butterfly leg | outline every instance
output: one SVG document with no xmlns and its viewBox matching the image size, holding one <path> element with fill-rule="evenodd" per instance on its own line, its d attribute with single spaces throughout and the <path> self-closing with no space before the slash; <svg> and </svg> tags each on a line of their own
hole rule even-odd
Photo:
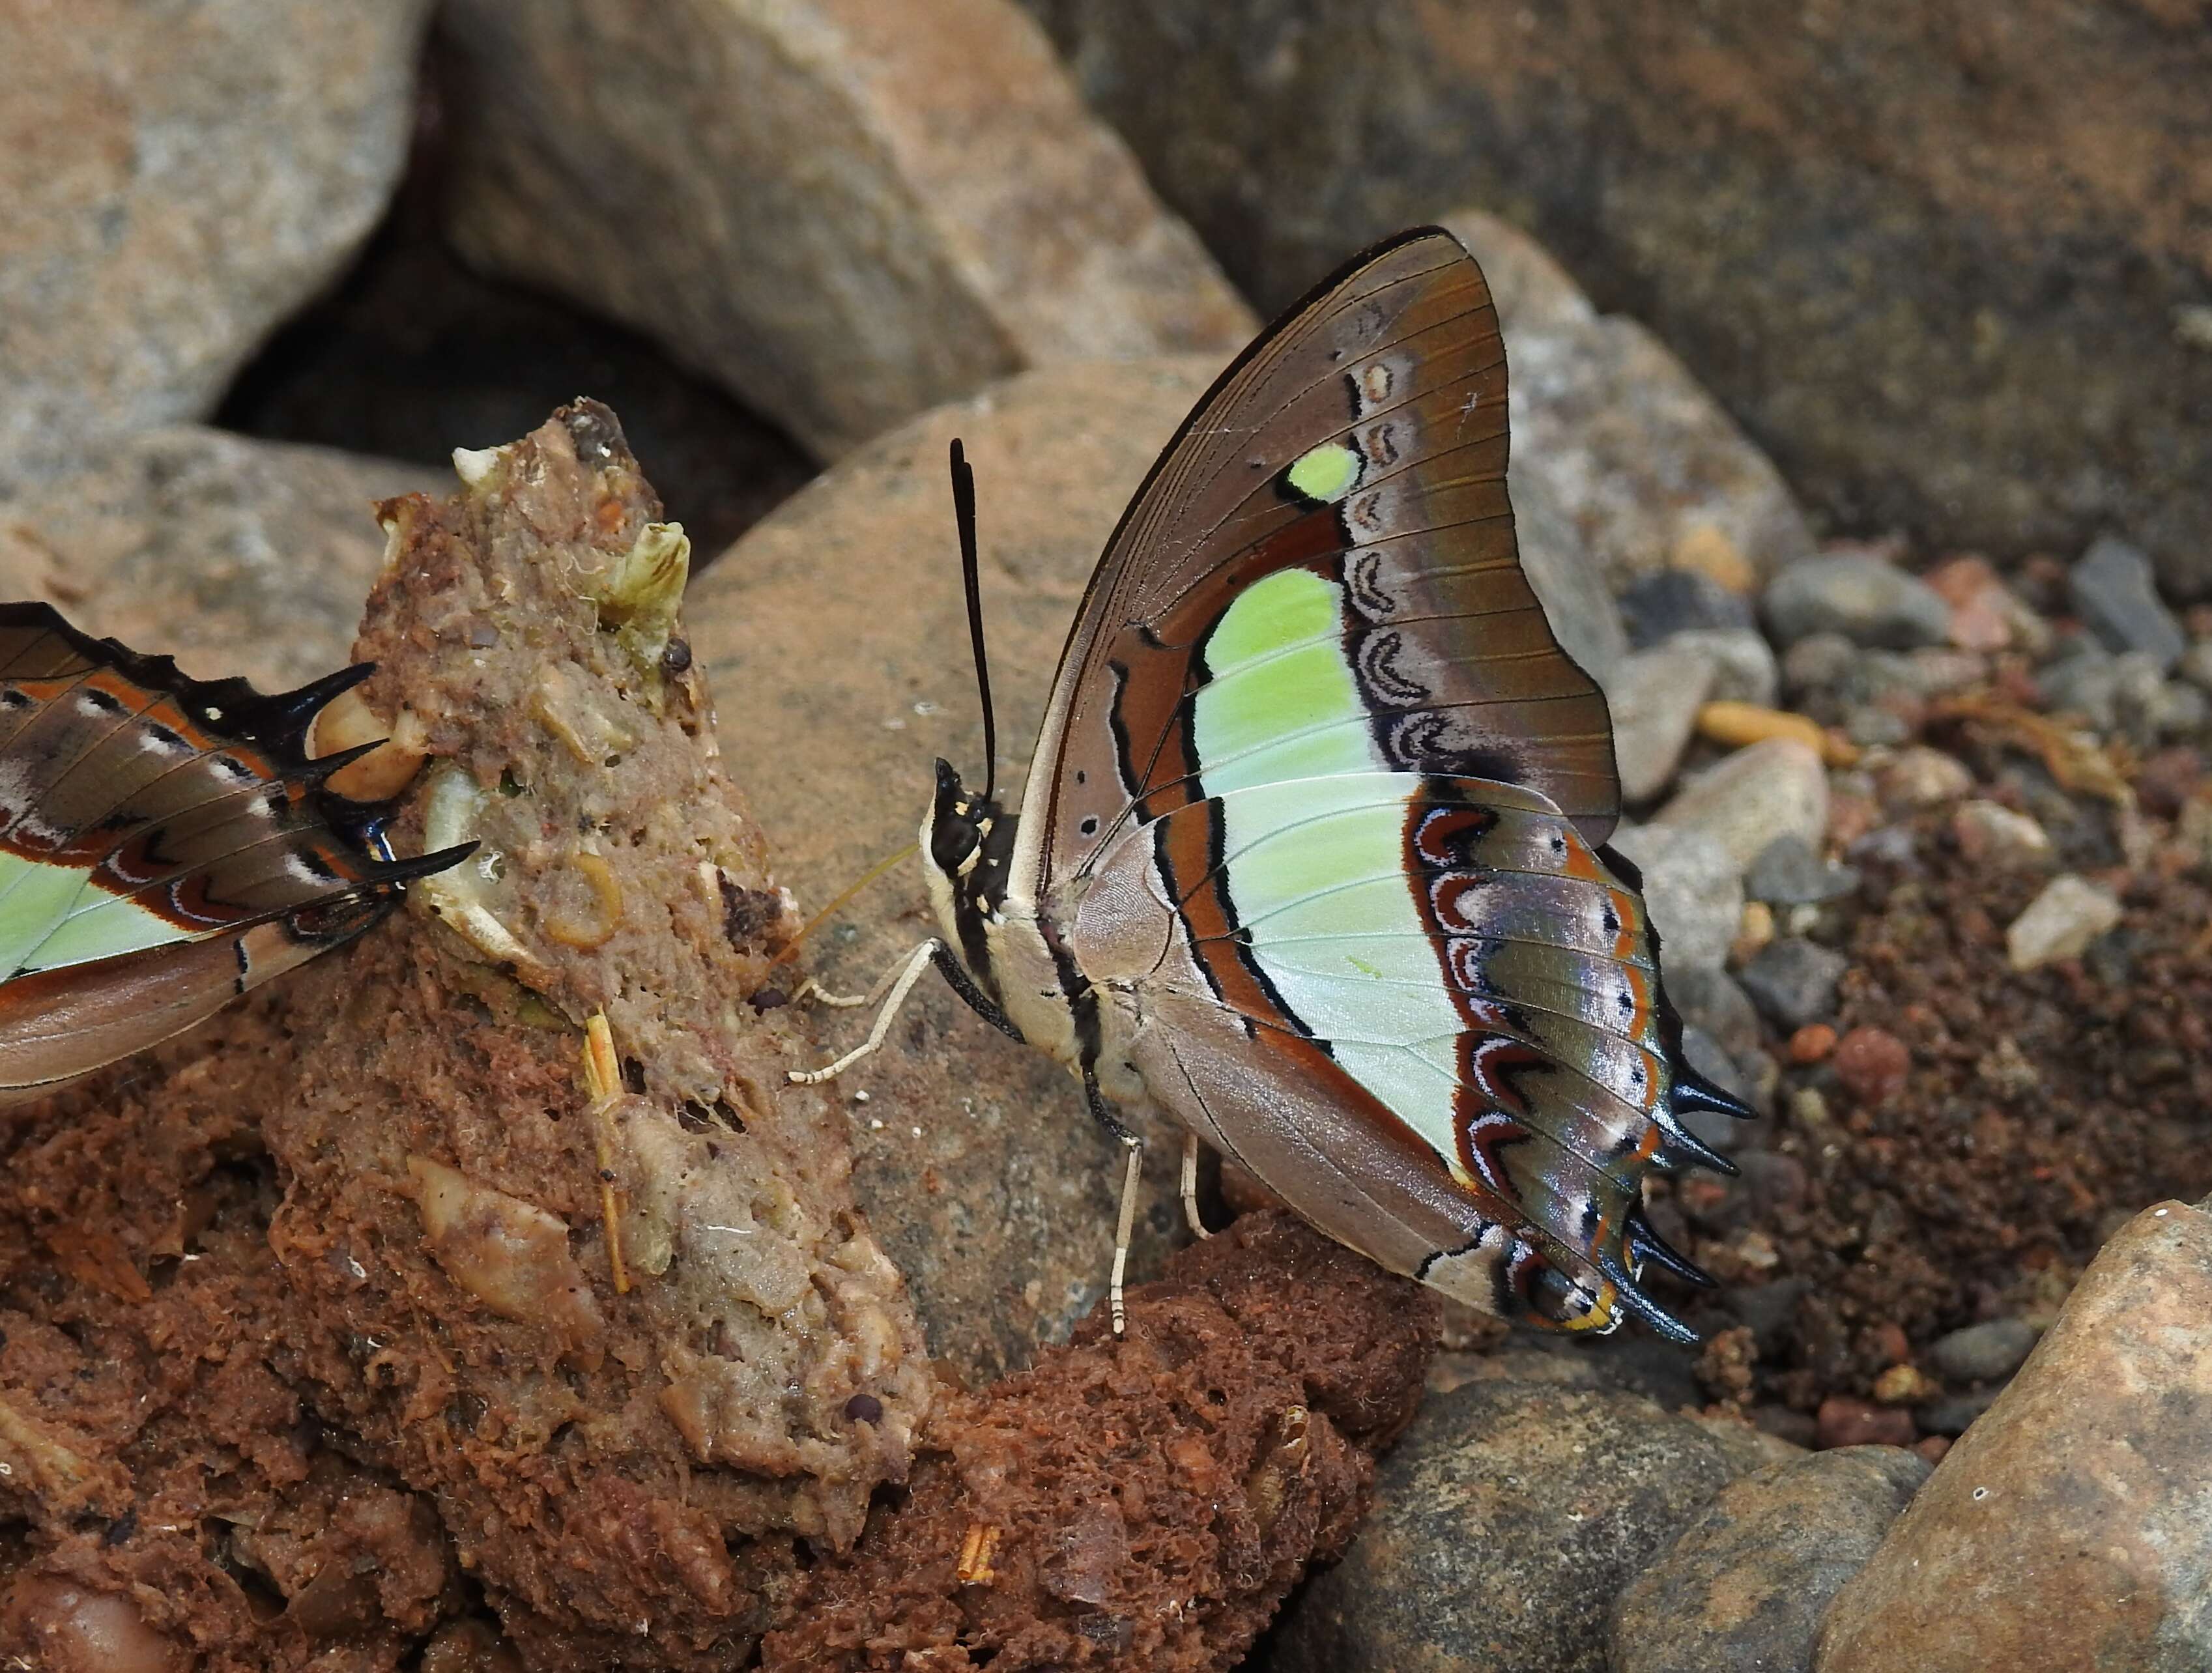
<svg viewBox="0 0 2212 1673">
<path fill-rule="evenodd" d="M 917 946 L 889 980 L 889 993 L 865 1041 L 829 1064 L 815 1070 L 787 1070 L 788 1080 L 796 1084 L 820 1084 L 832 1080 L 881 1047 L 896 1015 L 922 973 L 943 945 L 933 937 Z"/>
<path fill-rule="evenodd" d="M 1126 1333 L 1124 1283 L 1128 1252 L 1133 1237 L 1136 1206 L 1141 1183 L 1141 1169 L 1144 1144 L 1141 1137 L 1127 1126 L 1107 1106 L 1094 1075 L 1087 1066 L 1083 1076 L 1086 1099 L 1092 1117 L 1125 1149 L 1126 1161 L 1116 1228 L 1115 1250 L 1109 1280 L 1109 1307 L 1112 1333 L 1117 1339 Z"/>
<path fill-rule="evenodd" d="M 1199 1209 L 1196 1194 L 1200 1144 L 1195 1135 L 1187 1130 L 1183 1133 L 1180 1192 L 1186 1221 L 1194 1235 L 1201 1240 L 1210 1238 L 1212 1234 L 1204 1225 Z"/>
</svg>

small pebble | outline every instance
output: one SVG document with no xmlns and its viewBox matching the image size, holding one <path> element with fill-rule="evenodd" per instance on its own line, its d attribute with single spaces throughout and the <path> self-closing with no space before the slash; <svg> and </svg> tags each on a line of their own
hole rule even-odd
<svg viewBox="0 0 2212 1673">
<path fill-rule="evenodd" d="M 2186 649 L 2187 640 L 2179 622 L 2159 597 L 2150 559 L 2138 548 L 2108 534 L 2097 539 L 2069 573 L 2069 591 L 2075 610 L 2106 646 L 2116 652 L 2141 652 L 2151 656 L 2161 674 L 2172 670 Z"/>
<path fill-rule="evenodd" d="M 1705 702 L 1697 712 L 1696 724 L 1700 735 L 1730 749 L 1771 738 L 1794 738 L 1816 752 L 1825 753 L 1828 744 L 1825 730 L 1807 716 L 1737 701 Z"/>
<path fill-rule="evenodd" d="M 1738 864 L 1721 843 L 1707 832 L 1656 823 L 1617 829 L 1612 845 L 1641 871 L 1645 906 L 1661 937 L 1670 974 L 1676 966 L 1718 966 L 1723 961 L 1741 921 L 1743 900 Z"/>
<path fill-rule="evenodd" d="M 2175 671 L 2183 678 L 2201 690 L 2212 691 L 2212 638 L 2200 638 L 2191 644 L 2179 660 Z"/>
<path fill-rule="evenodd" d="M 1882 1445 L 1908 1447 L 1919 1437 L 1911 1413 L 1898 1408 L 1886 1408 L 1849 1397 L 1832 1396 L 1822 1402 L 1816 1415 L 1816 1447 L 1821 1450 L 1857 1445 Z"/>
<path fill-rule="evenodd" d="M 1750 600 L 1705 574 L 1686 568 L 1674 568 L 1641 576 L 1623 591 L 1619 600 L 1624 624 L 1632 647 L 1639 650 L 1657 646 L 1678 633 L 1702 628 L 1753 628 L 1756 622 Z"/>
<path fill-rule="evenodd" d="M 2014 970 L 2027 972 L 2054 961 L 2080 956 L 2094 941 L 2121 922 L 2120 903 L 2108 892 L 2069 872 L 2054 878 L 2006 930 L 2008 960 Z"/>
<path fill-rule="evenodd" d="M 1655 827 L 1697 830 L 1712 837 L 1729 855 L 1740 874 L 1775 837 L 1794 831 L 1809 842 L 1818 842 L 1825 833 L 1828 809 L 1828 779 L 1819 752 L 1794 739 L 1777 738 L 1753 744 L 1686 778 L 1655 819 Z"/>
<path fill-rule="evenodd" d="M 1874 1397 L 1882 1404 L 1893 1406 L 1909 1406 L 1923 1402 L 1936 1391 L 1936 1385 L 1917 1367 L 1907 1362 L 1893 1365 L 1879 1375 L 1873 1386 Z"/>
<path fill-rule="evenodd" d="M 1952 1438 L 1942 1434 L 1929 1434 L 1915 1442 L 1911 1450 L 1925 1460 L 1932 1466 L 1941 1463 L 1953 1444 Z"/>
<path fill-rule="evenodd" d="M 1779 699 L 1780 675 L 1775 654 L 1762 633 L 1752 627 L 1695 628 L 1678 633 L 1668 640 L 1667 648 L 1705 657 L 1714 664 L 1714 678 L 1708 695 L 1714 700 L 1732 700 L 1772 707 Z"/>
<path fill-rule="evenodd" d="M 1792 1030 L 1833 1015 L 1838 985 L 1849 962 L 1844 954 L 1794 935 L 1775 940 L 1738 972 L 1738 979 L 1759 1009 L 1783 1028 Z"/>
<path fill-rule="evenodd" d="M 2038 1340 L 2038 1332 L 2021 1318 L 2006 1318 L 1981 1322 L 1948 1333 L 1930 1344 L 1926 1354 L 1930 1363 L 1944 1376 L 1959 1381 L 1987 1382 L 2009 1378 L 2025 1361 Z"/>
<path fill-rule="evenodd" d="M 1950 639 L 1953 644 L 1972 650 L 1992 652 L 2010 648 L 2014 638 L 2010 612 L 2006 609 L 2007 590 L 1986 559 L 1970 555 L 1951 559 L 1927 573 L 1923 579 L 1951 607 Z"/>
<path fill-rule="evenodd" d="M 1716 667 L 1710 658 L 1666 644 L 1623 658 L 1604 682 L 1613 716 L 1616 767 L 1624 797 L 1632 803 L 1646 802 L 1668 787 L 1695 729 L 1699 711 L 1713 685 Z"/>
<path fill-rule="evenodd" d="M 1995 866 L 2034 865 L 2047 863 L 2054 852 L 2049 835 L 2035 819 L 1992 801 L 1976 799 L 1962 803 L 1952 815 L 1952 831 L 1963 857 L 1973 863 Z"/>
<path fill-rule="evenodd" d="M 1838 1083 L 1863 1106 L 1875 1108 L 1887 1102 L 1903 1090 L 1911 1070 L 1911 1053 L 1904 1043 L 1893 1035 L 1875 1026 L 1860 1026 L 1845 1034 L 1834 1047 L 1833 1065 Z"/>
<path fill-rule="evenodd" d="M 1790 1061 L 1800 1067 L 1820 1064 L 1831 1055 L 1838 1043 L 1838 1033 L 1832 1025 L 1822 1022 L 1806 1025 L 1795 1032 L 1789 1041 L 1788 1052 Z"/>
<path fill-rule="evenodd" d="M 1856 894 L 1862 880 L 1856 870 L 1827 861 L 1801 834 L 1790 833 L 1778 838 L 1762 849 L 1745 876 L 1746 894 L 1753 900 L 1776 906 L 1816 905 Z M 1834 801 L 1831 800 L 1831 822 L 1832 826 Z"/>
<path fill-rule="evenodd" d="M 1754 956 L 1776 937 L 1776 925 L 1772 908 L 1765 900 L 1753 900 L 1746 902 L 1736 935 L 1729 948 L 1729 961 L 1731 965 L 1741 965 Z"/>
<path fill-rule="evenodd" d="M 1951 607 L 1923 582 L 1879 558 L 1856 553 L 1841 553 L 1808 559 L 1785 569 L 1765 589 L 1761 609 L 1776 638 L 1786 646 L 1820 631 L 1839 633 L 1856 645 L 1898 650 L 1944 643 L 1950 634 Z"/>
<path fill-rule="evenodd" d="M 1712 582 L 1732 595 L 1748 595 L 1757 586 L 1757 573 L 1749 561 L 1726 531 L 1711 523 L 1701 522 L 1690 525 L 1671 543 L 1668 561 L 1673 571 L 1693 573 Z"/>
<path fill-rule="evenodd" d="M 1966 796 L 1973 787 L 1972 775 L 1965 764 L 1948 754 L 1923 745 L 1904 749 L 1876 774 L 1877 792 L 1883 805 L 1894 812 L 1942 805 Z"/>
<path fill-rule="evenodd" d="M 1841 685 L 1863 655 L 1861 649 L 1840 633 L 1825 632 L 1810 634 L 1790 647 L 1780 661 L 1781 682 L 1794 700 L 1802 700 L 1810 694 L 1828 692 Z"/>
<path fill-rule="evenodd" d="M 1789 1097 L 1789 1109 L 1793 1124 L 1803 1128 L 1816 1129 L 1826 1124 L 1832 1119 L 1826 1097 L 1819 1088 L 1808 1086 L 1795 1088 Z"/>
<path fill-rule="evenodd" d="M 1918 1407 L 1912 1415 L 1917 1427 L 1925 1433 L 1953 1437 L 1961 1434 L 1994 1403 L 2002 1388 L 1993 1386 L 1943 1396 Z"/>
</svg>

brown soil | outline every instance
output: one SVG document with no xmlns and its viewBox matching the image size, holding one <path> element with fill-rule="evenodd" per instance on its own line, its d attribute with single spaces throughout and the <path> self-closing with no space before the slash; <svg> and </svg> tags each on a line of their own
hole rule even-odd
<svg viewBox="0 0 2212 1673">
<path fill-rule="evenodd" d="M 1960 853 L 1943 810 L 1909 822 L 1910 849 L 1860 853 L 1861 894 L 1825 917 L 1814 934 L 1850 954 L 1838 1026 L 1847 1047 L 1818 1065 L 1788 1070 L 1778 1110 L 1741 1157 L 1742 1179 L 1678 1181 L 1668 1211 L 1723 1288 L 1694 1314 L 1707 1332 L 1751 1326 L 1717 1344 L 1699 1369 L 1711 1395 L 1737 1403 L 1813 1411 L 1830 1395 L 1866 1397 L 1887 1368 L 1916 1361 L 1932 1338 L 1977 1320 L 2011 1315 L 2044 1324 L 2104 1238 L 2137 1209 L 2166 1197 L 2197 1198 L 2212 1188 L 2212 1149 L 2203 1143 L 2212 1104 L 2212 895 L 2203 868 L 2171 844 L 2136 871 L 2119 864 L 2113 812 L 2102 804 L 2063 797 L 2038 773 L 1984 758 L 1981 794 L 2032 803 L 2057 838 L 2062 861 L 2118 892 L 2124 920 L 2084 956 L 2021 974 L 2007 963 L 2003 930 L 2039 892 L 2049 875 L 1972 864 Z M 1881 1073 L 1884 1042 L 1855 1052 L 1850 1030 L 1880 1029 L 1908 1054 L 1902 1076 Z M 1891 1398 L 1916 1405 L 1945 1391 L 1931 1370 L 1921 1379 L 1892 1379 Z"/>
</svg>

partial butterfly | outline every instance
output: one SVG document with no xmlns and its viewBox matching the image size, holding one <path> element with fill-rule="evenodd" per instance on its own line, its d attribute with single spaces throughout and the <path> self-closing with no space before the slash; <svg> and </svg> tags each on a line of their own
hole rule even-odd
<svg viewBox="0 0 2212 1673">
<path fill-rule="evenodd" d="M 37 1095 L 191 1027 L 250 989 L 368 930 L 396 904 L 405 882 L 457 863 L 473 844 L 404 860 L 394 859 L 382 833 L 391 805 L 351 802 L 325 788 L 329 776 L 376 747 L 374 743 L 309 760 L 306 731 L 324 705 L 374 671 L 358 664 L 292 693 L 264 696 L 241 678 L 204 682 L 184 677 L 173 663 L 79 633 L 45 603 L 0 603 L 0 1103 Z"/>
<path fill-rule="evenodd" d="M 1686 1112 L 1750 1112 L 1686 1068 L 1634 866 L 1606 846 L 1621 807 L 1606 697 L 1557 641 L 1519 561 L 1507 487 L 1507 370 L 1496 311 L 1479 265 L 1448 232 L 1423 227 L 1370 249 L 1292 307 L 1227 368 L 1161 454 L 1104 549 L 1065 646 L 1018 815 L 941 762 L 920 840 L 943 940 L 926 942 L 902 965 L 866 1043 L 807 1081 L 832 1076 L 880 1044 L 898 1003 L 932 961 L 986 1019 L 1061 1061 L 1083 1082 L 1094 1114 L 1129 1147 L 1112 1287 L 1115 1329 L 1140 1146 L 1106 1104 L 1160 1106 L 1186 1129 L 1183 1199 L 1194 1229 L 1195 1139 L 1234 1159 L 1312 1224 L 1357 1251 L 1485 1311 L 1570 1331 L 1604 1332 L 1632 1312 L 1676 1340 L 1696 1338 L 1640 1287 L 1647 1263 L 1710 1282 L 1654 1232 L 1642 1202 L 1647 1174 L 1695 1163 L 1734 1172 L 1684 1124 Z M 977 620 L 971 482 L 953 444 L 972 624 Z"/>
</svg>

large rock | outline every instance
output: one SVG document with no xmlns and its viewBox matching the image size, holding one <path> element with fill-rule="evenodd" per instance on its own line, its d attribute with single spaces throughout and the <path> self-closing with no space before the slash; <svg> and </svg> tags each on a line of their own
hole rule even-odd
<svg viewBox="0 0 2212 1673">
<path fill-rule="evenodd" d="M 1498 300 L 1511 371 L 1512 486 L 1517 497 L 1536 482 L 1554 502 L 1571 507 L 1579 543 L 1616 591 L 1633 578 L 1659 571 L 1692 542 L 1720 540 L 1762 577 L 1810 555 L 1813 543 L 1802 514 L 1774 466 L 1668 348 L 1640 324 L 1620 315 L 1601 315 L 1549 254 L 1512 225 L 1479 210 L 1462 209 L 1443 218 L 1486 267 L 1505 276 Z"/>
<path fill-rule="evenodd" d="M 2212 1665 L 2212 1217 L 2204 1209 L 2170 1202 L 2143 1211 L 2105 1246 L 2018 1376 L 1958 1441 L 1865 1568 L 1840 1592 L 1822 1630 L 1819 1673 L 1963 1673 L 2001 1666 L 2012 1673 L 2176 1673 Z"/>
<path fill-rule="evenodd" d="M 1910 1451 L 1885 1446 L 1838 1448 L 1767 1466 L 1729 1484 L 1663 1554 L 1633 1579 L 1613 1606 L 1608 1673 L 1808 1673 L 1823 1609 L 1873 1554 L 1892 1523 L 1929 1473 L 1928 1463 Z"/>
<path fill-rule="evenodd" d="M 686 619 L 726 723 L 721 743 L 778 856 L 778 872 L 811 911 L 915 837 L 940 755 L 980 784 L 982 749 L 945 465 L 948 440 L 962 436 L 977 474 L 983 591 L 1000 727 L 1000 785 L 1018 794 L 1049 680 L 1084 585 L 1129 494 L 1218 366 L 1206 358 L 1042 369 L 921 417 L 857 452 L 752 530 L 694 585 Z M 1039 1343 L 1060 1339 L 1100 1295 L 1107 1272 L 1119 1175 L 1115 1147 L 1087 1118 L 1079 1088 L 1040 1053 L 989 1029 L 933 975 L 919 987 L 884 1051 L 840 1083 L 852 1105 L 858 1192 L 910 1283 L 934 1349 L 975 1380 L 1025 1366 Z M 862 895 L 807 951 L 807 963 L 836 987 L 862 990 L 935 926 L 915 860 Z M 1154 1131 L 1135 1270 L 1153 1270 L 1181 1217 L 1175 1201 L 1176 1129 Z M 866 1014 L 834 1012 L 824 1033 L 858 1041 Z M 913 1112 L 950 1107 L 959 1118 L 917 1120 Z"/>
<path fill-rule="evenodd" d="M 147 432 L 100 449 L 84 467 L 52 478 L 0 508 L 0 597 L 47 599 L 88 632 L 116 637 L 140 651 L 175 655 L 185 671 L 203 679 L 243 674 L 269 691 L 302 683 L 344 664 L 361 620 L 362 603 L 383 565 L 386 538 L 373 515 L 375 501 L 416 490 L 443 490 L 450 478 L 425 468 L 316 448 L 254 440 L 194 426 Z"/>
<path fill-rule="evenodd" d="M 299 0 L 214 0 L 183 7 L 85 0 L 69 5 L 13 5 L 0 17 L 0 493 L 70 464 L 95 439 L 205 416 L 269 332 L 343 267 L 376 221 L 403 166 L 411 121 L 414 70 L 428 0 L 338 7 Z"/>
<path fill-rule="evenodd" d="M 1276 1630 L 1274 1668 L 1284 1673 L 1397 1673 L 1401 1669 L 1480 1673 L 1602 1673 L 1605 1613 L 1611 1598 L 1729 1480 L 1765 1459 L 1754 1444 L 1739 1444 L 1634 1395 L 1585 1391 L 1540 1383 L 1482 1379 L 1432 1397 L 1376 1473 L 1374 1511 L 1345 1561 L 1310 1585 Z"/>
<path fill-rule="evenodd" d="M 1052 28 L 1089 95 L 1139 150 L 1151 177 L 1264 307 L 1284 301 L 1361 241 L 1473 201 L 1498 208 L 1558 250 L 1607 306 L 1632 306 L 1771 450 L 1799 493 L 1856 527 L 1917 526 L 1942 544 L 2002 553 L 2076 549 L 2106 523 L 2134 534 L 2193 596 L 2212 591 L 2212 430 L 2201 419 L 2207 361 L 2193 322 L 2212 266 L 2212 179 L 2160 163 L 2192 152 L 2212 52 L 2202 0 L 2080 8 L 2062 0 L 1929 12 L 1911 0 L 1785 15 L 1768 0 L 1719 0 L 1686 21 L 1677 9 L 1470 3 L 1381 7 L 1354 0 L 1024 0 Z"/>
<path fill-rule="evenodd" d="M 1007 0 L 948 0 L 924 9 L 851 0 L 708 0 L 685 6 L 562 0 L 518 7 L 490 0 L 458 0 L 443 15 L 463 62 L 449 227 L 465 255 L 488 270 L 558 290 L 648 334 L 825 457 L 839 454 L 908 416 L 1030 365 L 1072 358 L 1240 348 L 1255 323 L 1187 227 L 1158 204 L 1123 144 L 1086 112 L 1041 33 Z"/>
</svg>

